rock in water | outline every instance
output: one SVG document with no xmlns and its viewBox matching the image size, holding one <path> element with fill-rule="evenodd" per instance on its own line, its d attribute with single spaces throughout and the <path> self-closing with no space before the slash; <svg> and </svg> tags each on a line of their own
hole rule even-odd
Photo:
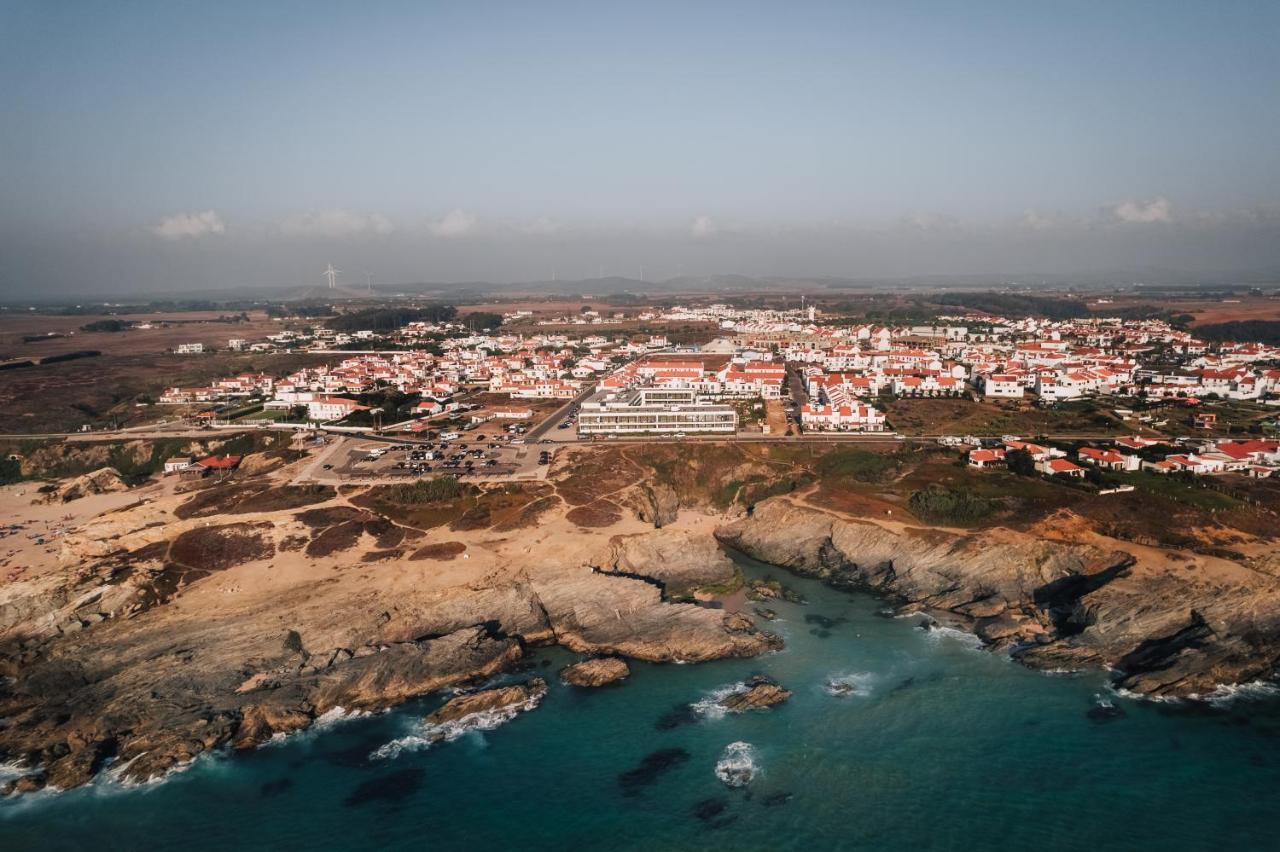
<svg viewBox="0 0 1280 852">
<path fill-rule="evenodd" d="M 547 692 L 546 682 L 540 678 L 534 678 L 525 683 L 484 690 L 455 697 L 424 719 L 427 727 L 426 740 L 432 743 L 454 739 L 469 730 L 488 730 L 520 713 L 535 708 Z"/>
<path fill-rule="evenodd" d="M 629 676 L 629 667 L 623 660 L 616 658 L 599 658 L 580 662 L 562 669 L 560 673 L 561 680 L 570 685 L 580 687 L 597 687 L 616 682 Z"/>
<path fill-rule="evenodd" d="M 730 712 L 743 712 L 749 710 L 766 708 L 780 703 L 792 696 L 791 692 L 764 675 L 756 675 L 746 682 L 746 689 L 732 693 L 721 699 L 721 705 Z"/>
<path fill-rule="evenodd" d="M 744 787 L 753 780 L 758 771 L 753 745 L 739 741 L 729 744 L 726 748 L 715 768 L 715 774 L 726 785 L 733 788 Z"/>
<path fill-rule="evenodd" d="M 1115 703 L 1105 698 L 1099 698 L 1094 705 L 1085 713 L 1088 719 L 1099 724 L 1103 724 L 1123 719 L 1127 715 L 1123 709 L 1115 705 Z"/>
</svg>

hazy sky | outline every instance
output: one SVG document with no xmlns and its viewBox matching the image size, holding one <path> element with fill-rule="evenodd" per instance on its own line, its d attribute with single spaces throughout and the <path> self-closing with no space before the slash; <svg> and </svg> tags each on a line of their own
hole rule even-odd
<svg viewBox="0 0 1280 852">
<path fill-rule="evenodd" d="M 1280 2 L 995 2 L 553 3 L 96 2 L 0 0 L 0 295 L 173 290 L 244 285 L 316 283 L 330 261 L 352 282 L 371 272 L 376 282 L 576 278 L 604 273 L 658 278 L 685 273 L 875 276 L 1159 266 L 1190 270 L 1280 268 Z"/>
</svg>

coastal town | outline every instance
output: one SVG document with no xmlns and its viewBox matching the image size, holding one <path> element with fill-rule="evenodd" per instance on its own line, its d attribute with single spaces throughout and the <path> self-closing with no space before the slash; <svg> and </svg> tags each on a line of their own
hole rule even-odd
<svg viewBox="0 0 1280 852">
<path fill-rule="evenodd" d="M 585 308 L 576 315 L 538 318 L 529 310 L 510 311 L 493 330 L 474 332 L 463 320 L 413 321 L 382 333 L 368 328 L 340 334 L 323 327 L 270 334 L 263 340 L 229 339 L 231 350 L 296 350 L 333 356 L 333 362 L 280 375 L 257 372 L 222 377 L 202 386 L 173 386 L 161 393 L 156 406 L 212 428 L 266 427 L 423 441 L 492 428 L 495 452 L 523 443 L 529 429 L 546 445 L 605 440 L 802 440 L 931 439 L 954 449 L 974 468 L 1008 467 L 1065 480 L 1086 480 L 1102 488 L 1127 486 L 1111 473 L 1269 476 L 1280 470 L 1280 347 L 1247 341 L 1211 344 L 1161 318 L 1136 320 L 1100 315 L 1082 319 L 1007 318 L 987 313 L 943 314 L 929 324 L 898 325 L 859 323 L 821 314 L 815 306 L 780 309 L 739 308 L 713 303 L 607 314 Z M 948 430 L 972 417 L 912 430 L 893 416 L 927 400 L 952 400 L 960 411 L 993 412 L 1008 428 L 998 433 Z M 458 474 L 512 475 L 516 468 L 493 451 L 486 466 L 483 455 L 456 466 Z M 693 322 L 709 330 L 705 343 L 672 344 L 662 328 Z M 647 333 L 609 331 L 603 324 L 642 321 Z M 396 472 L 421 475 L 432 471 L 430 464 L 402 465 Z M 352 353 L 353 341 L 370 348 Z"/>
</svg>

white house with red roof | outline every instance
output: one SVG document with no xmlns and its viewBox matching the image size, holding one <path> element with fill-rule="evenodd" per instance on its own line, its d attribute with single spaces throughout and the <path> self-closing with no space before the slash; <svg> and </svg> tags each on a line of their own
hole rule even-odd
<svg viewBox="0 0 1280 852">
<path fill-rule="evenodd" d="M 1076 478 L 1083 478 L 1086 473 L 1085 469 L 1065 459 L 1055 458 L 1039 462 L 1036 466 L 1038 470 L 1046 475 L 1052 476 L 1061 475 Z"/>
<path fill-rule="evenodd" d="M 991 449 L 974 449 L 969 451 L 967 461 L 969 466 L 980 469 L 1006 465 L 1006 454 L 1004 448 L 993 448 Z"/>
<path fill-rule="evenodd" d="M 361 405 L 350 399 L 322 395 L 305 402 L 308 410 L 308 418 L 313 421 L 323 422 L 341 419 L 357 411 L 368 410 L 368 406 Z"/>
<path fill-rule="evenodd" d="M 1078 458 L 1081 463 L 1088 464 L 1101 468 L 1120 471 L 1136 471 L 1141 468 L 1142 460 L 1139 456 L 1120 453 L 1117 449 L 1101 449 L 1085 447 L 1078 450 Z"/>
</svg>

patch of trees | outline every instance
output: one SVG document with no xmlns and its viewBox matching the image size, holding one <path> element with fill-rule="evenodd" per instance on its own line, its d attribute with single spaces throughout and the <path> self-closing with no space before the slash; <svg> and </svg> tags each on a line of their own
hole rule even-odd
<svg viewBox="0 0 1280 852">
<path fill-rule="evenodd" d="M 627 292 L 621 292 L 617 293 L 607 294 L 600 299 L 607 304 L 618 306 L 636 305 L 643 304 L 647 301 L 643 295 Z"/>
<path fill-rule="evenodd" d="M 302 317 L 306 318 L 331 316 L 334 312 L 331 305 L 326 303 L 301 303 L 288 305 L 280 304 L 270 304 L 265 307 L 265 311 L 269 317 Z"/>
<path fill-rule="evenodd" d="M 1200 326 L 1195 329 L 1195 336 L 1209 342 L 1258 342 L 1270 345 L 1280 345 L 1280 320 L 1237 320 Z"/>
<path fill-rule="evenodd" d="M 97 350 L 79 350 L 55 355 L 46 356 L 38 361 L 41 365 L 94 357 L 101 355 L 101 351 Z"/>
<path fill-rule="evenodd" d="M 1037 473 L 1035 460 L 1027 450 L 1016 449 L 1007 452 L 1005 458 L 1007 467 L 1010 472 L 1023 476 L 1035 476 Z"/>
<path fill-rule="evenodd" d="M 444 476 L 419 480 L 411 484 L 398 485 L 389 487 L 389 496 L 392 501 L 403 505 L 422 504 L 455 499 L 461 495 L 462 489 L 456 478 L 452 476 Z"/>
<path fill-rule="evenodd" d="M 975 523 L 993 513 L 999 505 L 997 501 L 972 495 L 969 491 L 954 490 L 934 485 L 926 489 L 913 493 L 908 502 L 909 509 L 915 516 L 928 523 L 943 525 L 965 526 Z"/>
<path fill-rule="evenodd" d="M 842 448 L 826 454 L 817 462 L 816 469 L 821 476 L 847 477 L 860 482 L 875 482 L 882 481 L 898 468 L 898 460 L 892 456 L 855 448 Z"/>
<path fill-rule="evenodd" d="M 938 297 L 939 304 L 950 305 L 999 315 L 1011 318 L 1021 318 L 1031 316 L 1040 316 L 1053 320 L 1065 320 L 1090 316 L 1092 312 L 1082 300 L 1025 294 L 1010 294 L 990 292 L 961 292 L 946 294 Z"/>
<path fill-rule="evenodd" d="M 370 330 L 378 332 L 389 332 L 398 329 L 411 322 L 423 321 L 430 322 L 445 322 L 453 320 L 458 312 L 452 305 L 431 305 L 423 307 L 374 307 L 341 314 L 326 321 L 326 326 L 337 331 L 350 332 L 362 330 Z"/>
<path fill-rule="evenodd" d="M 18 361 L 12 361 L 0 364 L 0 370 L 8 370 L 33 367 L 39 365 L 43 365 L 102 355 L 99 350 L 80 350 L 71 352 L 48 356 L 36 359 L 26 359 Z"/>
<path fill-rule="evenodd" d="M 22 481 L 22 476 L 20 462 L 16 459 L 6 457 L 0 460 L 0 485 L 7 485 Z"/>
<path fill-rule="evenodd" d="M 125 331 L 130 329 L 134 326 L 134 322 L 115 319 L 105 319 L 88 323 L 81 326 L 80 330 L 84 332 L 101 332 L 116 333 Z"/>
<path fill-rule="evenodd" d="M 466 315 L 462 320 L 468 329 L 475 331 L 488 330 L 493 330 L 498 328 L 502 325 L 503 317 L 501 314 L 489 312 L 474 312 Z"/>
</svg>

